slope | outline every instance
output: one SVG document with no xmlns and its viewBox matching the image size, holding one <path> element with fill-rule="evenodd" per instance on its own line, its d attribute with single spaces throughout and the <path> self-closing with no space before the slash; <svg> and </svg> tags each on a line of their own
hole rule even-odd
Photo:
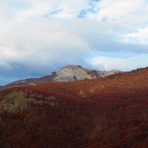
<svg viewBox="0 0 148 148">
<path fill-rule="evenodd" d="M 120 147 L 133 147 L 137 148 L 141 147 L 146 148 L 148 144 L 148 107 L 148 68 L 141 69 L 126 73 L 122 73 L 98 79 L 77 81 L 73 82 L 54 82 L 38 84 L 34 85 L 14 86 L 0 90 L 0 145 L 5 148 L 12 147 L 40 147 L 38 148 L 47 147 L 91 147 L 105 147 L 109 148 Z"/>
</svg>

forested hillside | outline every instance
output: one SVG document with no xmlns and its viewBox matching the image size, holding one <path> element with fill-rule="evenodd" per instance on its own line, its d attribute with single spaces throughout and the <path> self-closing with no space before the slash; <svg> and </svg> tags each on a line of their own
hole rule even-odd
<svg viewBox="0 0 148 148">
<path fill-rule="evenodd" d="M 124 73 L 120 73 L 103 78 L 100 78 L 91 80 L 87 79 L 79 81 L 69 82 L 52 82 L 19 86 L 13 86 L 6 88 L 2 88 L 0 91 L 0 148 L 45 148 L 49 147 L 54 148 L 70 148 L 75 147 L 90 148 L 126 148 L 130 147 L 135 148 L 147 148 L 148 144 L 148 68 L 145 68 Z"/>
</svg>

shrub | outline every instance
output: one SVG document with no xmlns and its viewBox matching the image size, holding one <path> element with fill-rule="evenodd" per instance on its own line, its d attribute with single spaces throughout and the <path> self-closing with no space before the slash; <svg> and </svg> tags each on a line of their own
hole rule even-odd
<svg viewBox="0 0 148 148">
<path fill-rule="evenodd" d="M 18 92 L 14 91 L 15 92 L 12 92 L 7 96 L 0 102 L 0 111 L 5 112 L 3 111 L 7 112 L 11 112 L 13 113 L 17 112 L 21 112 L 30 106 L 35 100 L 26 98 L 26 94 L 22 91 Z"/>
</svg>

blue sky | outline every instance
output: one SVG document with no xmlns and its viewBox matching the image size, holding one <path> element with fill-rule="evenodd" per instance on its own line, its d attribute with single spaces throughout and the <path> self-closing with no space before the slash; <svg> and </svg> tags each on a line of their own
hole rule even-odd
<svg viewBox="0 0 148 148">
<path fill-rule="evenodd" d="M 47 75 L 63 66 L 70 64 L 75 64 L 83 66 L 87 68 L 102 70 L 110 70 L 115 69 L 125 71 L 133 70 L 134 69 L 148 66 L 148 0 L 69 0 L 71 1 L 63 0 L 0 0 L 0 85 L 2 85 L 20 79 L 31 77 L 39 77 L 45 75 Z"/>
</svg>

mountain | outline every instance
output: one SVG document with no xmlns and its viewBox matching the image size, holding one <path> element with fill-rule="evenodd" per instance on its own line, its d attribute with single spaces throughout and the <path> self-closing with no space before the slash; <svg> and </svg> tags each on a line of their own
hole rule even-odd
<svg viewBox="0 0 148 148">
<path fill-rule="evenodd" d="M 16 81 L 6 85 L 7 86 L 24 85 L 28 84 L 32 84 L 48 82 L 60 82 L 72 81 L 79 80 L 90 79 L 94 79 L 102 77 L 105 77 L 114 74 L 121 72 L 116 70 L 107 71 L 91 70 L 84 68 L 78 65 L 68 65 L 64 67 L 63 67 L 57 71 L 53 72 L 49 75 L 43 77 L 37 78 L 32 78 L 21 80 Z"/>
<path fill-rule="evenodd" d="M 111 75 L 105 78 L 93 79 L 86 79 L 81 81 L 59 82 L 47 82 L 34 85 L 20 85 L 13 87 L 7 87 L 0 90 L 0 147 L 5 148 L 14 147 L 23 148 L 28 147 L 32 148 L 36 147 L 40 148 L 49 147 L 54 148 L 58 147 L 63 148 L 106 148 L 147 148 L 148 134 L 148 78 L 148 67 L 128 72 Z"/>
<path fill-rule="evenodd" d="M 115 70 L 109 71 L 105 72 L 107 71 L 90 70 L 77 65 L 69 65 L 64 67 L 63 67 L 55 73 L 55 76 L 53 80 L 56 81 L 69 81 L 80 80 L 89 79 L 93 79 L 101 77 L 103 77 L 114 74 L 120 72 L 116 70 L 115 72 Z"/>
</svg>

